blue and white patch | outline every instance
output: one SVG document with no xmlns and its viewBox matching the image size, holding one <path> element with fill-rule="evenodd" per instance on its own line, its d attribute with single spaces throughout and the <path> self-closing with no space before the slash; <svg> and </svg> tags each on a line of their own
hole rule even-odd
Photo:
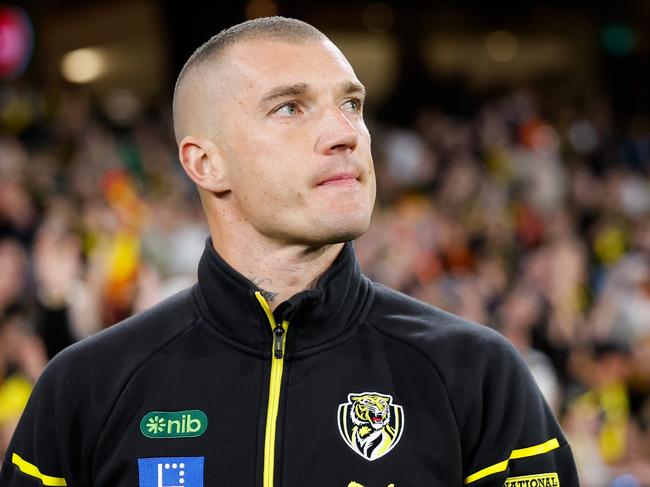
<svg viewBox="0 0 650 487">
<path fill-rule="evenodd" d="M 203 487 L 204 457 L 161 457 L 159 458 L 144 458 L 138 459 L 139 475 L 139 487 Z"/>
</svg>

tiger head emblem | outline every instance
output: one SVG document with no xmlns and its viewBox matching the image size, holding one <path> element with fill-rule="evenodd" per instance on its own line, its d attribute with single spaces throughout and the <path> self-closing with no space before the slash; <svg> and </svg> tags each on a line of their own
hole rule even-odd
<svg viewBox="0 0 650 487">
<path fill-rule="evenodd" d="M 349 393 L 347 403 L 339 405 L 338 416 L 339 431 L 348 446 L 354 451 L 366 459 L 371 461 L 383 456 L 393 449 L 401 437 L 404 425 L 404 417 L 402 407 L 393 403 L 390 395 L 373 392 Z"/>
<path fill-rule="evenodd" d="M 385 427 L 390 428 L 388 424 L 390 419 L 389 399 L 385 396 L 374 394 L 363 394 L 361 395 L 351 395 L 349 399 L 352 401 L 353 406 L 350 410 L 350 419 L 355 425 L 360 426 L 365 432 L 370 433 L 369 426 L 376 431 Z"/>
</svg>

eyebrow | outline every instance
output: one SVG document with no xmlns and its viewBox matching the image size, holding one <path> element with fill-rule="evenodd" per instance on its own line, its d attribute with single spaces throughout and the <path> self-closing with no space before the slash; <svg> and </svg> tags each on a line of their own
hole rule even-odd
<svg viewBox="0 0 650 487">
<path fill-rule="evenodd" d="M 265 104 L 281 98 L 303 95 L 308 89 L 308 85 L 305 83 L 297 83 L 295 84 L 278 86 L 272 89 L 262 97 L 261 103 Z M 366 93 L 365 87 L 361 84 L 356 82 L 346 81 L 340 87 L 340 91 L 345 95 L 358 93 L 361 97 L 365 97 Z"/>
<path fill-rule="evenodd" d="M 307 89 L 307 83 L 298 83 L 296 84 L 279 86 L 272 89 L 266 94 L 262 97 L 262 103 L 267 103 L 276 99 L 291 96 L 298 96 L 303 94 Z"/>
<path fill-rule="evenodd" d="M 366 95 L 366 88 L 361 84 L 356 82 L 348 81 L 343 84 L 342 89 L 343 94 L 347 95 L 352 94 L 359 94 L 364 99 Z"/>
</svg>

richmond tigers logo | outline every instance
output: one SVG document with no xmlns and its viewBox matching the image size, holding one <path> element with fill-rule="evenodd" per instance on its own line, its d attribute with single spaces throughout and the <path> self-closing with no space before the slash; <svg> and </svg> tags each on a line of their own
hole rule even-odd
<svg viewBox="0 0 650 487">
<path fill-rule="evenodd" d="M 391 451 L 400 440 L 404 427 L 404 418 L 403 409 L 401 405 L 392 404 L 392 396 L 375 392 L 349 393 L 347 403 L 340 404 L 338 410 L 338 425 L 340 433 L 347 445 L 358 454 L 370 461 L 376 460 Z"/>
</svg>

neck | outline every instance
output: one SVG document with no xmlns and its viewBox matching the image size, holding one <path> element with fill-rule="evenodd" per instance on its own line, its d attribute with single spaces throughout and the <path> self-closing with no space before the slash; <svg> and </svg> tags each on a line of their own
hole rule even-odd
<svg viewBox="0 0 650 487">
<path fill-rule="evenodd" d="M 260 238 L 256 239 L 218 239 L 219 234 L 212 233 L 212 239 L 214 248 L 227 263 L 259 288 L 272 311 L 281 303 L 300 291 L 312 288 L 336 258 L 344 244 L 340 243 L 315 247 L 304 245 L 286 245 Z"/>
</svg>

